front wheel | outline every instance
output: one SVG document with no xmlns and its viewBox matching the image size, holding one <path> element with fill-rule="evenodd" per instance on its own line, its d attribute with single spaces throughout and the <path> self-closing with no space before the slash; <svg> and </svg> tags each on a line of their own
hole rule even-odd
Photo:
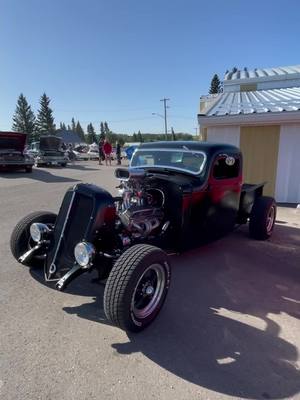
<svg viewBox="0 0 300 400">
<path fill-rule="evenodd" d="M 105 287 L 104 296 L 104 310 L 107 317 L 113 324 L 127 331 L 138 332 L 142 330 L 152 323 L 160 311 L 166 298 L 169 287 L 171 273 L 167 255 L 160 249 L 153 246 L 142 244 L 138 244 L 125 251 L 119 258 L 114 265 L 109 276 Z"/>
<path fill-rule="evenodd" d="M 256 199 L 252 208 L 251 215 L 250 213 L 249 230 L 250 236 L 258 240 L 265 240 L 271 237 L 273 231 L 276 218 L 276 203 L 273 197 L 262 196 Z"/>
<path fill-rule="evenodd" d="M 37 244 L 31 239 L 30 231 L 30 227 L 32 223 L 38 222 L 51 225 L 55 223 L 57 215 L 53 213 L 44 211 L 38 211 L 30 214 L 21 219 L 15 227 L 11 235 L 10 242 L 10 246 L 12 254 L 17 261 L 19 261 L 19 258 L 23 255 L 29 250 Z M 22 263 L 28 266 L 38 266 L 42 265 L 41 260 L 42 256 L 40 254 L 36 254 L 27 261 Z"/>
</svg>

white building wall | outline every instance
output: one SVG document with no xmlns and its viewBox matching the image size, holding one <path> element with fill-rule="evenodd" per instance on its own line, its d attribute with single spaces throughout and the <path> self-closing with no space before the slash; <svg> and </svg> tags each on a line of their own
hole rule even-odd
<svg viewBox="0 0 300 400">
<path fill-rule="evenodd" d="M 218 126 L 216 127 L 208 127 L 207 130 L 207 140 L 208 142 L 219 143 L 225 143 L 234 145 L 238 147 L 239 147 L 240 143 L 240 127 L 238 126 Z"/>
<path fill-rule="evenodd" d="M 295 125 L 281 125 L 279 148 L 276 183 L 276 200 L 280 202 L 300 203 L 300 124 Z"/>
</svg>

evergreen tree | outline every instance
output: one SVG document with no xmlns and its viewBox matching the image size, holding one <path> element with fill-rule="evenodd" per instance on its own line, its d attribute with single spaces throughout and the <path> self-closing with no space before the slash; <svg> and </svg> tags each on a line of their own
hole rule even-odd
<svg viewBox="0 0 300 400">
<path fill-rule="evenodd" d="M 35 130 L 35 117 L 30 105 L 28 103 L 25 96 L 21 93 L 18 99 L 16 108 L 15 113 L 13 117 L 13 121 L 12 130 L 26 133 L 30 136 L 33 136 L 32 135 Z"/>
<path fill-rule="evenodd" d="M 67 130 L 70 131 L 71 129 L 70 125 L 68 123 L 67 128 Z"/>
<path fill-rule="evenodd" d="M 137 142 L 138 140 L 137 135 L 134 131 L 133 136 L 133 142 Z"/>
<path fill-rule="evenodd" d="M 105 131 L 104 124 L 101 120 L 100 127 L 100 137 L 101 139 L 105 139 Z"/>
<path fill-rule="evenodd" d="M 74 133 L 76 130 L 76 125 L 74 117 L 72 117 L 71 124 L 71 129 Z"/>
<path fill-rule="evenodd" d="M 92 124 L 93 123 L 91 123 L 87 125 L 87 142 L 91 144 L 92 143 L 96 142 L 97 144 L 97 138 L 95 130 Z"/>
<path fill-rule="evenodd" d="M 172 140 L 175 141 L 176 141 L 176 137 L 173 127 L 171 129 Z"/>
<path fill-rule="evenodd" d="M 139 129 L 137 136 L 137 141 L 141 143 L 143 142 L 143 138 L 141 133 Z"/>
<path fill-rule="evenodd" d="M 48 98 L 45 92 L 41 97 L 40 102 L 40 109 L 38 113 L 37 118 L 36 124 L 37 130 L 40 134 L 45 133 L 54 133 L 55 131 L 55 126 L 54 121 L 53 112 L 49 105 L 50 101 L 49 96 Z"/>
<path fill-rule="evenodd" d="M 238 70 L 238 68 L 237 67 L 233 67 L 232 69 L 232 73 L 236 73 Z"/>
<path fill-rule="evenodd" d="M 75 132 L 79 135 L 80 139 L 84 142 L 85 140 L 85 136 L 83 128 L 82 129 L 81 125 L 79 121 L 77 121 L 76 128 L 75 127 Z"/>
<path fill-rule="evenodd" d="M 217 74 L 214 74 L 213 78 L 212 78 L 210 87 L 209 94 L 213 94 L 220 93 L 221 91 L 221 83 L 219 78 Z"/>
<path fill-rule="evenodd" d="M 58 129 L 63 130 L 67 130 L 66 126 L 64 122 L 60 122 L 60 128 Z"/>
<path fill-rule="evenodd" d="M 104 130 L 105 136 L 109 134 L 110 132 L 110 130 L 108 126 L 108 124 L 105 120 L 104 125 Z"/>
</svg>

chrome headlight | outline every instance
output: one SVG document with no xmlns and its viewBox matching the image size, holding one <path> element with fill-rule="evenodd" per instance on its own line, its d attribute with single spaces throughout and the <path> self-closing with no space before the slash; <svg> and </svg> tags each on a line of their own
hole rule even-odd
<svg viewBox="0 0 300 400">
<path fill-rule="evenodd" d="M 42 223 L 32 223 L 30 227 L 30 233 L 32 240 L 36 242 L 40 242 L 43 236 L 44 235 L 50 232 L 50 230 L 47 225 L 46 225 Z"/>
<path fill-rule="evenodd" d="M 95 254 L 95 250 L 94 246 L 90 243 L 86 242 L 80 242 L 75 246 L 74 251 L 75 260 L 80 266 L 85 267 L 91 262 Z"/>
</svg>

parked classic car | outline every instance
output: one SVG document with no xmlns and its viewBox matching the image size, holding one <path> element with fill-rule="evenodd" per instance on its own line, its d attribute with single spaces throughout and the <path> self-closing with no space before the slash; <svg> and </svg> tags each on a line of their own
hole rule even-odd
<svg viewBox="0 0 300 400">
<path fill-rule="evenodd" d="M 80 160 L 89 160 L 88 151 L 89 150 L 88 145 L 84 145 L 80 144 L 81 145 L 76 145 L 72 151 L 74 153 L 75 157 L 75 159 L 79 161 Z"/>
<path fill-rule="evenodd" d="M 89 158 L 89 160 L 99 160 L 99 153 L 98 146 L 96 149 L 93 145 L 93 147 L 90 146 L 88 151 L 87 154 Z"/>
<path fill-rule="evenodd" d="M 34 163 L 33 159 L 31 157 L 24 153 L 24 151 L 26 140 L 26 133 L 8 132 L 0 132 L 0 170 L 10 170 L 23 169 L 28 173 L 32 172 L 32 167 Z"/>
<path fill-rule="evenodd" d="M 62 139 L 56 136 L 47 136 L 41 136 L 39 142 L 32 142 L 26 152 L 34 158 L 34 162 L 36 167 L 51 165 L 58 165 L 64 167 L 66 166 L 69 160 L 62 148 Z"/>
<path fill-rule="evenodd" d="M 104 310 L 107 317 L 112 323 L 128 331 L 140 331 L 152 322 L 162 308 L 169 288 L 171 273 L 168 251 L 181 251 L 229 232 L 237 225 L 249 222 L 250 237 L 261 240 L 267 239 L 272 235 L 276 214 L 276 204 L 273 198 L 263 196 L 263 184 L 242 184 L 242 155 L 239 149 L 230 145 L 199 142 L 177 142 L 143 143 L 133 154 L 129 169 L 119 168 L 114 171 L 120 182 L 119 187 L 120 195 L 115 197 L 103 189 L 91 184 L 77 184 L 66 192 L 58 215 L 46 211 L 34 212 L 21 220 L 14 229 L 11 238 L 11 252 L 18 261 L 29 266 L 44 266 L 45 281 L 56 283 L 56 289 L 63 290 L 78 275 L 96 268 L 100 280 L 105 281 Z"/>
</svg>

